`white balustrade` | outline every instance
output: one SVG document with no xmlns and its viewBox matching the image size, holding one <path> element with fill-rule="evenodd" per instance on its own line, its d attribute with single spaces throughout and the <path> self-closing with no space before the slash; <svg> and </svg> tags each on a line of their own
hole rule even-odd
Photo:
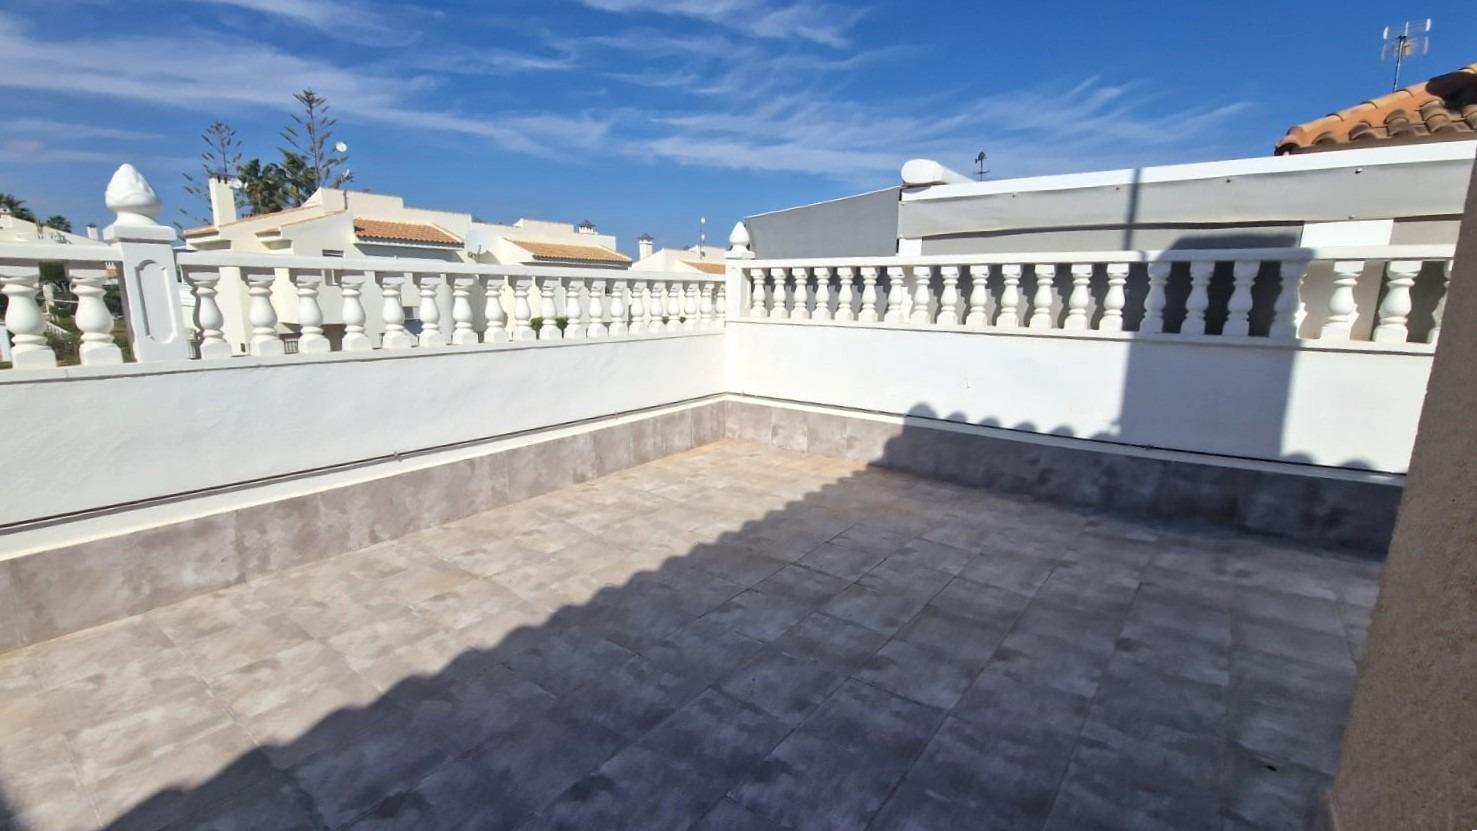
<svg viewBox="0 0 1477 831">
<path fill-rule="evenodd" d="M 629 333 L 627 293 L 629 289 L 630 283 L 626 281 L 612 283 L 607 306 L 607 326 L 609 335 L 613 337 L 625 336 Z"/>
<path fill-rule="evenodd" d="M 1015 329 L 1021 325 L 1021 308 L 1022 298 L 1020 288 L 1020 282 L 1023 272 L 1022 266 L 1018 264 L 1003 264 L 1001 268 L 1002 282 L 1002 290 L 999 305 L 999 313 L 995 322 L 995 327 L 1003 329 Z M 988 301 L 987 274 L 981 277 L 980 287 L 986 296 L 982 301 L 982 305 Z M 986 321 L 988 325 L 988 313 L 986 313 Z"/>
<path fill-rule="evenodd" d="M 844 322 L 852 322 L 856 320 L 855 304 L 856 300 L 854 282 L 856 275 L 855 267 L 843 266 L 836 269 L 838 282 L 838 290 L 836 308 L 834 320 Z"/>
<path fill-rule="evenodd" d="M 699 314 L 699 329 L 710 329 L 716 326 L 715 316 L 716 312 L 716 295 L 717 285 L 712 283 L 699 284 L 700 297 Z"/>
<path fill-rule="evenodd" d="M 792 302 L 792 298 L 788 280 L 788 270 L 783 268 L 769 269 L 769 274 L 773 281 L 773 298 L 770 313 L 771 319 L 789 319 Z"/>
<path fill-rule="evenodd" d="M 319 299 L 319 292 L 324 276 L 322 272 L 293 269 L 290 273 L 290 279 L 295 287 L 298 298 L 298 321 L 300 328 L 298 350 L 300 354 L 320 354 L 330 352 L 331 346 L 322 329 L 324 318 Z"/>
<path fill-rule="evenodd" d="M 1067 313 L 1062 327 L 1067 330 L 1081 330 L 1089 328 L 1088 310 L 1090 303 L 1090 282 L 1093 271 L 1093 264 L 1073 264 L 1069 267 L 1072 278 L 1072 285 L 1067 302 Z"/>
<path fill-rule="evenodd" d="M 910 311 L 908 320 L 915 325 L 926 325 L 931 322 L 932 310 L 932 298 L 931 291 L 932 269 L 927 266 L 916 266 L 911 269 L 914 284 Z"/>
<path fill-rule="evenodd" d="M 1108 263 L 1105 267 L 1107 286 L 1103 301 L 1103 313 L 1098 326 L 1099 331 L 1122 331 L 1124 327 L 1124 311 L 1126 303 L 1125 287 L 1130 271 L 1129 263 Z"/>
<path fill-rule="evenodd" d="M 589 319 L 587 307 L 583 296 L 586 290 L 586 283 L 584 279 L 575 278 L 569 280 L 565 288 L 566 304 L 565 316 L 567 321 L 563 336 L 568 339 L 582 339 L 587 337 L 589 329 Z M 552 321 L 545 321 L 544 326 L 554 325 Z M 558 336 L 550 335 L 550 340 Z"/>
<path fill-rule="evenodd" d="M 1049 330 L 1054 328 L 1053 307 L 1055 296 L 1053 288 L 1053 281 L 1056 269 L 1054 265 L 1038 264 L 1033 267 L 1035 282 L 1028 328 Z"/>
<path fill-rule="evenodd" d="M 670 282 L 665 286 L 666 309 L 667 319 L 664 329 L 670 332 L 680 330 L 682 312 L 681 305 L 682 295 L 680 283 Z"/>
<path fill-rule="evenodd" d="M 648 334 L 650 312 L 645 296 L 648 284 L 643 280 L 630 282 L 630 323 L 629 330 L 630 334 Z"/>
<path fill-rule="evenodd" d="M 1273 312 L 1273 319 L 1268 336 L 1283 339 L 1296 339 L 1303 314 L 1303 310 L 1300 298 L 1300 287 L 1311 262 L 1307 260 L 1284 260 L 1279 262 L 1279 293 L 1275 302 Z"/>
<path fill-rule="evenodd" d="M 867 266 L 861 268 L 863 287 L 861 298 L 861 307 L 857 320 L 864 323 L 873 323 L 878 321 L 877 305 L 878 301 L 878 286 L 879 268 Z"/>
<path fill-rule="evenodd" d="M 1433 312 L 1433 325 L 1427 337 L 1427 342 L 1433 345 L 1437 344 L 1440 336 L 1446 301 L 1446 293 L 1449 288 L 1453 262 L 1448 260 L 1443 267 L 1442 292 Z"/>
<path fill-rule="evenodd" d="M 508 282 L 507 277 L 482 277 L 485 294 L 484 316 L 486 323 L 483 339 L 485 343 L 499 343 L 508 341 L 507 316 L 502 303 L 503 291 Z"/>
<path fill-rule="evenodd" d="M 406 330 L 404 310 L 401 293 L 405 278 L 404 273 L 388 272 L 379 272 L 375 275 L 382 294 L 381 314 L 385 329 L 382 341 L 382 348 L 392 350 L 409 348 L 414 345 L 416 339 Z"/>
<path fill-rule="evenodd" d="M 1333 268 L 1334 275 L 1333 290 L 1329 298 L 1325 322 L 1320 333 L 1320 340 L 1349 340 L 1352 336 L 1352 327 L 1357 315 L 1357 304 L 1354 293 L 1355 286 L 1364 269 L 1365 263 L 1361 260 L 1335 261 Z"/>
<path fill-rule="evenodd" d="M 907 320 L 905 307 L 908 291 L 905 282 L 905 269 L 901 267 L 888 267 L 886 271 L 889 281 L 883 322 L 890 323 L 901 323 Z"/>
<path fill-rule="evenodd" d="M 812 269 L 816 282 L 816 294 L 815 307 L 811 314 L 812 320 L 825 321 L 830 321 L 834 319 L 832 308 L 831 270 L 829 267 L 822 266 Z"/>
<path fill-rule="evenodd" d="M 1371 338 L 1376 342 L 1404 343 L 1409 339 L 1408 318 L 1412 308 L 1411 288 L 1423 265 L 1422 261 L 1410 260 L 1395 260 L 1388 263 L 1386 270 L 1385 294 L 1378 307 L 1378 321 Z"/>
<path fill-rule="evenodd" d="M 687 282 L 685 288 L 684 317 L 681 328 L 686 331 L 694 331 L 698 329 L 699 299 L 697 282 Z"/>
<path fill-rule="evenodd" d="M 958 287 L 960 275 L 960 270 L 958 266 L 941 266 L 940 270 L 941 288 L 939 303 L 939 310 L 937 322 L 940 326 L 955 327 L 961 325 L 959 304 L 960 300 L 960 293 Z"/>
<path fill-rule="evenodd" d="M 716 324 L 720 327 L 724 325 L 727 315 L 727 289 L 726 282 L 719 282 L 716 286 L 716 295 L 714 312 L 716 319 Z"/>
<path fill-rule="evenodd" d="M 1207 331 L 1207 313 L 1210 307 L 1209 284 L 1215 268 L 1215 261 L 1193 261 L 1189 265 L 1190 281 L 1190 289 L 1186 301 L 1186 312 L 1181 329 L 1182 334 L 1204 335 Z"/>
<path fill-rule="evenodd" d="M 258 356 L 272 356 L 285 354 L 285 347 L 277 331 L 278 316 L 272 303 L 273 286 L 277 275 L 277 269 L 249 270 L 244 275 L 248 285 L 249 305 L 248 317 L 252 327 L 250 343 L 251 354 Z"/>
<path fill-rule="evenodd" d="M 557 278 L 546 277 L 539 281 L 540 303 L 540 327 L 537 334 L 539 340 L 558 340 L 563 338 L 565 333 L 560 330 L 557 324 L 559 313 L 556 297 L 556 292 L 559 287 L 559 282 Z"/>
<path fill-rule="evenodd" d="M 513 320 L 513 326 L 511 334 L 511 341 L 524 341 L 537 339 L 537 332 L 532 328 L 531 321 L 533 316 L 529 296 L 534 287 L 534 277 L 519 277 L 513 280 L 514 301 Z"/>
<path fill-rule="evenodd" d="M 1165 331 L 1166 285 L 1173 268 L 1173 263 L 1161 261 L 1149 262 L 1146 267 L 1148 288 L 1145 298 L 1143 319 L 1140 325 L 1140 332 L 1161 333 Z"/>
<path fill-rule="evenodd" d="M 471 289 L 476 283 L 476 277 L 452 277 L 452 308 L 451 312 L 453 321 L 452 345 L 476 345 L 479 341 L 475 326 L 475 315 L 471 300 Z"/>
<path fill-rule="evenodd" d="M 987 265 L 969 265 L 970 285 L 968 299 L 968 308 L 964 321 L 965 326 L 972 329 L 983 329 L 989 327 L 989 316 L 988 312 L 989 296 L 988 282 L 991 268 Z M 1019 268 L 1015 274 L 1019 278 Z"/>
<path fill-rule="evenodd" d="M 606 282 L 602 280 L 593 280 L 590 284 L 587 307 L 584 316 L 587 320 L 587 336 L 591 338 L 602 337 L 609 335 L 608 327 L 604 319 L 604 295 Z"/>
<path fill-rule="evenodd" d="M 790 269 L 795 281 L 795 297 L 793 309 L 791 313 L 791 319 L 800 320 L 811 320 L 810 298 L 811 300 L 808 268 Z"/>
<path fill-rule="evenodd" d="M 366 332 L 367 313 L 362 301 L 362 290 L 367 278 L 364 273 L 348 273 L 340 276 L 340 284 L 342 300 L 342 315 L 345 327 L 345 332 L 341 344 L 341 350 L 350 352 L 367 351 L 372 350 L 372 343 Z M 204 349 L 202 345 L 202 358 Z"/>
<path fill-rule="evenodd" d="M 415 275 L 414 281 L 420 297 L 418 312 L 421 324 L 421 332 L 417 343 L 423 347 L 439 347 L 445 345 L 440 325 L 441 311 L 437 301 L 438 289 L 442 281 L 442 275 L 424 273 Z"/>
<path fill-rule="evenodd" d="M 0 291 L 9 300 L 4 320 L 11 337 L 11 365 L 17 369 L 32 369 L 57 366 L 56 355 L 45 339 L 46 321 L 38 301 L 40 273 L 37 267 L 29 266 L 11 267 L 0 267 Z"/>
<path fill-rule="evenodd" d="M 751 283 L 751 296 L 749 313 L 750 317 L 763 319 L 768 316 L 766 297 L 766 286 L 765 282 L 766 270 L 761 268 L 748 269 L 748 273 Z"/>
<path fill-rule="evenodd" d="M 1237 260 L 1233 264 L 1232 273 L 1233 277 L 1232 290 L 1227 300 L 1227 317 L 1222 330 L 1222 335 L 1230 337 L 1246 337 L 1250 335 L 1251 316 L 1254 306 L 1253 286 L 1261 265 L 1260 261 Z"/>
<path fill-rule="evenodd" d="M 195 302 L 193 321 L 201 337 L 199 352 L 201 360 L 212 360 L 230 358 L 232 351 L 230 345 L 223 337 L 224 316 L 216 300 L 218 293 L 217 285 L 223 277 L 217 270 L 183 270 L 183 277 L 191 287 Z M 112 316 L 104 303 L 101 310 L 106 317 L 106 326 L 111 330 Z M 78 318 L 82 315 L 81 290 L 75 287 L 77 280 L 74 276 L 74 291 L 79 297 Z M 98 304 L 102 302 L 103 289 L 100 278 L 96 287 Z M 116 361 L 104 361 L 108 363 L 121 363 L 121 351 Z"/>
</svg>

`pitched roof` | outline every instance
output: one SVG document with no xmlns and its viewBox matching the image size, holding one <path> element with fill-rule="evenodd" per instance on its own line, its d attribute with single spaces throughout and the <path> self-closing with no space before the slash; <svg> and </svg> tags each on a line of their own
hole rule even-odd
<svg viewBox="0 0 1477 831">
<path fill-rule="evenodd" d="M 312 209 L 321 209 L 320 205 L 313 204 L 298 206 L 277 211 L 240 217 L 236 220 L 218 225 L 209 225 L 196 227 L 184 230 L 182 235 L 187 238 L 214 234 L 224 227 L 247 222 L 252 222 L 284 216 Z"/>
<path fill-rule="evenodd" d="M 631 258 L 603 246 L 529 241 L 509 239 L 507 241 L 527 251 L 537 259 L 554 259 L 570 261 L 629 263 Z"/>
<path fill-rule="evenodd" d="M 461 239 L 436 225 L 399 222 L 355 217 L 353 221 L 354 236 L 365 240 L 454 245 L 462 245 Z"/>
<path fill-rule="evenodd" d="M 1276 144 L 1275 154 L 1297 153 L 1389 142 L 1408 143 L 1477 138 L 1477 62 L 1460 69 L 1361 103 L 1316 120 L 1295 126 Z"/>
<path fill-rule="evenodd" d="M 701 272 L 711 274 L 724 274 L 726 270 L 725 264 L 721 262 L 702 260 L 684 260 L 683 264 L 691 267 Z"/>
</svg>

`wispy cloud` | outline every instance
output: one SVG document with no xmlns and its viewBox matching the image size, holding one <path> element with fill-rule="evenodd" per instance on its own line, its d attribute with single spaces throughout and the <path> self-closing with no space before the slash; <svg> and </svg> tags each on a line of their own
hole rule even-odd
<svg viewBox="0 0 1477 831">
<path fill-rule="evenodd" d="M 337 38 L 383 45 L 387 38 L 398 41 L 413 40 L 415 36 L 396 24 L 374 6 L 343 0 L 192 0 L 197 3 L 233 7 L 307 26 Z"/>
<path fill-rule="evenodd" d="M 799 0 L 795 2 L 754 2 L 750 0 L 579 0 L 587 7 L 607 12 L 675 16 L 698 20 L 759 38 L 806 41 L 842 49 L 850 44 L 850 32 L 864 15 L 864 11 L 839 5 Z"/>
<path fill-rule="evenodd" d="M 57 140 L 68 141 L 98 139 L 108 139 L 126 141 L 143 141 L 161 139 L 161 135 L 156 133 L 32 117 L 22 117 L 5 121 L 5 127 L 11 135 L 34 136 Z"/>
</svg>

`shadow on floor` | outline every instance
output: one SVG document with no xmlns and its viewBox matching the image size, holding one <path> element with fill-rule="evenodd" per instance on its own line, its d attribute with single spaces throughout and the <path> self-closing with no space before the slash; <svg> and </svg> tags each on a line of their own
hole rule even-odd
<svg viewBox="0 0 1477 831">
<path fill-rule="evenodd" d="M 108 829 L 879 828 L 1283 828 L 1302 820 L 1330 780 L 1378 566 L 1248 537 L 1132 521 L 744 443 L 722 442 L 364 550 L 0 657 L 0 681 L 34 708 L 0 748 L 0 775 L 25 798 L 0 828 L 88 827 L 86 809 Z M 38 785 L 21 774 L 62 724 L 73 782 Z"/>
</svg>

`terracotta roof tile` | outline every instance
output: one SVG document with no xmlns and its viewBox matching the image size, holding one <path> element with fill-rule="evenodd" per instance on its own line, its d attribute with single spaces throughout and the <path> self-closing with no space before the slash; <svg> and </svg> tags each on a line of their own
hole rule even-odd
<svg viewBox="0 0 1477 831">
<path fill-rule="evenodd" d="M 723 274 L 727 271 L 725 264 L 721 262 L 701 260 L 695 261 L 683 261 L 684 264 L 704 273 L 713 274 Z"/>
<path fill-rule="evenodd" d="M 1457 70 L 1395 91 L 1313 121 L 1292 127 L 1276 146 L 1276 154 L 1296 153 L 1388 142 L 1408 143 L 1454 139 L 1477 139 L 1477 62 Z"/>
<path fill-rule="evenodd" d="M 357 238 L 368 240 L 455 245 L 462 245 L 462 240 L 436 225 L 409 223 L 355 217 L 353 221 L 354 234 Z"/>
<path fill-rule="evenodd" d="M 508 239 L 507 241 L 527 251 L 537 259 L 554 259 L 572 261 L 630 263 L 630 257 L 602 246 L 528 241 Z"/>
</svg>

